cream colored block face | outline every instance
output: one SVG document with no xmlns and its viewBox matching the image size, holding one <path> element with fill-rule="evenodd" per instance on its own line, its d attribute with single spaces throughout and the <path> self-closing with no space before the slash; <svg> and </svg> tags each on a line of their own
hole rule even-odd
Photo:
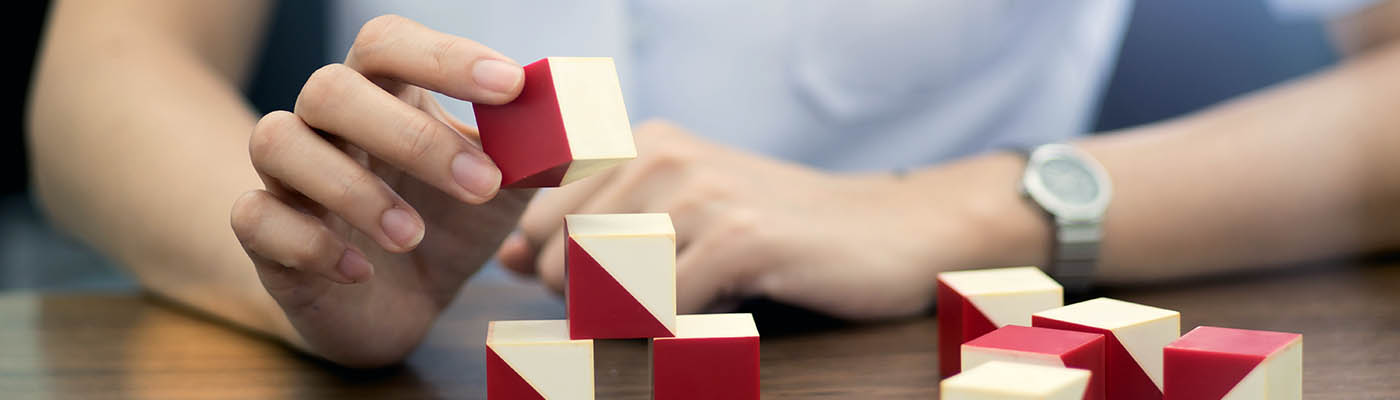
<svg viewBox="0 0 1400 400">
<path fill-rule="evenodd" d="M 946 400 L 1082 400 L 1091 374 L 1086 370 L 1054 367 L 999 361 L 991 361 L 974 368 L 970 369 L 942 381 L 940 386 L 941 398 Z"/>
<path fill-rule="evenodd" d="M 636 151 L 618 77 L 613 59 L 604 57 L 597 58 L 583 57 L 549 57 L 548 61 L 566 135 L 574 161 L 566 172 L 561 183 L 565 184 L 636 157 Z"/>
<path fill-rule="evenodd" d="M 992 361 L 1000 361 L 1056 367 L 1065 367 L 1063 360 L 1052 354 L 1027 352 L 985 347 L 974 347 L 963 345 L 961 349 L 961 370 L 965 371 Z"/>
<path fill-rule="evenodd" d="M 1302 339 L 1298 338 L 1284 348 L 1272 354 L 1251 371 L 1224 396 L 1221 400 L 1301 400 L 1302 358 Z"/>
<path fill-rule="evenodd" d="M 759 336 L 752 314 L 744 313 L 732 313 L 730 314 L 709 314 L 681 315 L 677 317 L 677 324 L 676 339 L 695 338 L 755 337 Z M 658 340 L 671 339 L 669 338 L 658 338 Z"/>
<path fill-rule="evenodd" d="M 545 398 L 553 400 L 573 399 L 588 400 L 594 398 L 593 346 L 591 340 L 571 340 L 564 320 L 544 320 L 540 321 L 492 321 L 489 326 L 486 345 L 539 393 Z"/>
<path fill-rule="evenodd" d="M 1106 298 L 1100 298 L 1034 314 L 1042 317 L 1109 330 L 1147 374 L 1160 391 L 1163 387 L 1163 353 L 1162 349 L 1180 336 L 1180 317 L 1179 312 Z"/>
<path fill-rule="evenodd" d="M 1063 288 L 1038 268 L 1034 267 L 1007 268 L 961 271 L 940 274 L 940 279 L 953 289 L 966 298 L 996 326 L 1019 325 L 1030 326 L 1032 313 L 1063 306 Z"/>
<path fill-rule="evenodd" d="M 675 234 L 669 215 L 662 213 L 644 214 L 601 214 L 569 215 L 565 217 L 570 238 L 576 242 L 625 289 L 672 332 L 677 332 L 676 319 Z"/>
</svg>

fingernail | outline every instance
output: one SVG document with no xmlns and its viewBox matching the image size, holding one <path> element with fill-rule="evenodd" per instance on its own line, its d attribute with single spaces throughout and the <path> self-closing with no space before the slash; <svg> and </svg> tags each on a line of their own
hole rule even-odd
<svg viewBox="0 0 1400 400">
<path fill-rule="evenodd" d="M 499 93 L 508 94 L 513 92 L 523 79 L 523 70 L 521 66 L 508 62 L 492 59 L 477 61 L 472 69 L 473 78 L 477 85 L 488 90 Z"/>
<path fill-rule="evenodd" d="M 347 248 L 337 265 L 337 269 L 340 274 L 351 282 L 360 282 L 369 277 L 372 272 L 372 266 L 365 257 L 356 250 L 352 248 Z"/>
<path fill-rule="evenodd" d="M 450 166 L 453 177 L 457 184 L 471 193 L 484 199 L 492 197 L 497 190 L 501 180 L 501 174 L 498 168 L 493 163 L 481 156 L 476 156 L 466 153 L 458 153 L 453 159 Z"/>
<path fill-rule="evenodd" d="M 404 248 L 408 248 L 417 245 L 422 238 L 423 234 L 423 228 L 408 211 L 397 208 L 391 208 L 383 213 L 381 219 L 382 227 L 389 238 Z"/>
</svg>

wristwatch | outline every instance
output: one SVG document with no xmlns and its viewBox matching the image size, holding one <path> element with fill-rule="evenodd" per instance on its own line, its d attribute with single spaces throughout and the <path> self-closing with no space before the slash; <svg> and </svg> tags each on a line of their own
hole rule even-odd
<svg viewBox="0 0 1400 400">
<path fill-rule="evenodd" d="M 1020 187 L 1022 194 L 1044 211 L 1053 226 L 1050 273 L 1069 292 L 1082 292 L 1092 284 L 1102 238 L 1102 220 L 1112 196 L 1112 185 L 1108 174 L 1101 164 L 1090 155 L 1070 145 L 1057 143 L 1038 146 L 1029 152 L 1027 165 L 1022 176 Z"/>
</svg>

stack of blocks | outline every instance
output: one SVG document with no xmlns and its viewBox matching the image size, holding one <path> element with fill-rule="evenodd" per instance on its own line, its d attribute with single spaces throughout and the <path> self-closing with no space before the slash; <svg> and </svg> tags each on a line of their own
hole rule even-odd
<svg viewBox="0 0 1400 400">
<path fill-rule="evenodd" d="M 593 340 L 648 338 L 653 399 L 757 399 L 759 395 L 759 334 L 750 314 L 676 315 L 675 232 L 668 214 L 594 214 L 565 216 L 566 320 L 530 321 L 491 321 L 486 341 L 488 399 L 592 399 L 594 395 Z M 551 187 L 570 183 L 634 158 L 636 154 L 612 59 L 551 57 L 525 66 L 526 81 L 520 97 L 508 104 L 497 106 L 474 105 L 484 150 L 501 167 L 503 187 Z"/>
<path fill-rule="evenodd" d="M 1061 287 L 1032 266 L 942 273 L 938 280 L 940 370 L 946 379 L 942 385 L 943 399 L 1023 399 L 1150 400 L 1293 399 L 1301 398 L 1302 338 L 1298 334 L 1206 327 L 1200 327 L 1180 338 L 1180 314 L 1173 311 L 1103 297 L 1061 307 Z M 1082 370 L 1084 382 L 1080 385 L 1077 376 L 1057 371 L 1065 369 Z"/>
</svg>

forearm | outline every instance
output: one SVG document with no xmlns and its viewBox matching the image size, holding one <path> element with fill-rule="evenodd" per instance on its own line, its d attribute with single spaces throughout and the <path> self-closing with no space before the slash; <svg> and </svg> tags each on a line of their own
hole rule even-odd
<svg viewBox="0 0 1400 400">
<path fill-rule="evenodd" d="M 1106 215 L 1099 276 L 1103 282 L 1131 282 L 1178 278 L 1400 247 L 1400 158 L 1393 154 L 1400 146 L 1400 95 L 1400 47 L 1391 45 L 1312 77 L 1269 90 L 1183 118 L 1093 138 L 1077 143 L 1106 166 L 1115 187 L 1114 199 Z M 948 193 L 947 181 L 965 182 L 956 196 L 970 217 L 971 242 L 986 265 L 1047 264 L 1050 230 L 1047 219 L 1017 194 L 1016 186 L 1025 160 L 1010 154 L 994 154 L 916 173 L 910 177 L 910 190 L 926 190 L 941 181 L 943 195 Z"/>
<path fill-rule="evenodd" d="M 33 88 L 29 134 L 35 184 L 40 202 L 53 221 L 129 269 L 144 286 L 158 293 L 243 326 L 291 338 L 291 330 L 259 283 L 253 269 L 228 227 L 228 207 L 240 193 L 262 186 L 247 161 L 246 140 L 256 119 L 242 99 L 229 68 L 210 61 L 196 48 L 173 42 L 171 36 L 139 27 L 116 27 L 91 20 L 95 14 L 70 9 L 103 5 L 58 3 L 55 10 Z"/>
</svg>

